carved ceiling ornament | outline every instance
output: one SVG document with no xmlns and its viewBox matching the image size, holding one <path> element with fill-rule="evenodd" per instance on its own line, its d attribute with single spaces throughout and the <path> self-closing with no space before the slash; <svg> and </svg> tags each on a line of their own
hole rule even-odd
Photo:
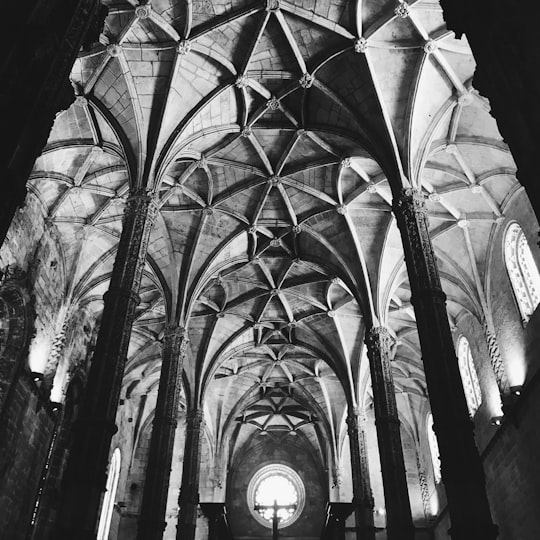
<svg viewBox="0 0 540 540">
<path fill-rule="evenodd" d="M 364 37 L 360 37 L 354 41 L 354 48 L 355 52 L 361 54 L 365 54 L 367 50 L 368 46 L 368 40 Z"/>
<path fill-rule="evenodd" d="M 395 15 L 399 18 L 404 19 L 408 17 L 410 13 L 410 7 L 409 5 L 406 1 L 400 0 L 394 11 Z"/>
</svg>

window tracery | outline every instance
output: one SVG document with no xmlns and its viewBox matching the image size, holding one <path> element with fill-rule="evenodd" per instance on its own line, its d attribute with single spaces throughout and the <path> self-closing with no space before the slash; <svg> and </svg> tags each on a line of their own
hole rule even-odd
<svg viewBox="0 0 540 540">
<path fill-rule="evenodd" d="M 300 476 L 291 468 L 282 464 L 271 464 L 263 467 L 253 476 L 248 487 L 248 504 L 252 514 L 258 522 L 267 527 L 272 527 L 273 505 L 275 501 L 281 507 L 277 514 L 280 520 L 280 528 L 290 525 L 299 517 L 303 510 L 305 502 L 305 488 Z"/>
<path fill-rule="evenodd" d="M 504 249 L 505 264 L 512 286 L 522 318 L 524 324 L 526 324 L 540 302 L 540 274 L 535 262 L 530 248 L 522 229 L 518 223 L 513 223 L 508 228 L 505 236 Z"/>
<path fill-rule="evenodd" d="M 463 336 L 459 338 L 458 347 L 458 362 L 464 390 L 470 415 L 472 418 L 480 406 L 482 401 L 482 394 L 477 373 L 472 356 L 468 340 Z"/>
<path fill-rule="evenodd" d="M 99 522 L 97 540 L 108 540 L 112 518 L 116 493 L 120 474 L 121 456 L 120 450 L 116 448 L 113 453 L 110 461 L 105 493 Z"/>
</svg>

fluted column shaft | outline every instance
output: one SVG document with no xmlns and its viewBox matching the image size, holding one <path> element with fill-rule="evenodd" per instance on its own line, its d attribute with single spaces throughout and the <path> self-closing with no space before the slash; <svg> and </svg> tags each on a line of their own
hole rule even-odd
<svg viewBox="0 0 540 540">
<path fill-rule="evenodd" d="M 350 446 L 354 509 L 356 521 L 356 540 L 375 540 L 375 534 L 373 513 L 374 503 L 371 489 L 367 451 L 366 439 L 361 420 L 362 419 L 360 411 L 355 408 L 349 410 L 347 421 L 348 431 Z"/>
<path fill-rule="evenodd" d="M 474 438 L 473 425 L 470 419 L 446 310 L 446 297 L 442 289 L 429 232 L 426 206 L 421 192 L 411 188 L 405 188 L 394 201 L 394 209 L 401 234 L 412 295 L 411 300 L 414 307 L 428 390 L 434 421 L 434 427 L 439 443 L 443 480 L 445 485 L 452 526 L 449 533 L 454 540 L 493 539 L 497 537 L 497 527 L 493 524 L 486 492 L 484 473 Z"/>
<path fill-rule="evenodd" d="M 414 540 L 414 527 L 412 519 L 400 430 L 400 423 L 398 414 L 390 359 L 391 355 L 392 339 L 387 329 L 383 327 L 374 327 L 369 330 L 366 336 L 366 343 L 370 367 L 377 435 L 385 499 L 387 523 L 387 536 L 389 540 Z"/>
<path fill-rule="evenodd" d="M 179 500 L 179 513 L 176 538 L 179 540 L 194 540 L 195 538 L 198 505 L 199 501 L 199 484 L 202 440 L 203 420 L 203 412 L 200 408 L 189 412 L 187 418 L 186 434 L 182 478 Z"/>
<path fill-rule="evenodd" d="M 128 199 L 124 215 L 122 232 L 108 290 L 104 297 L 104 306 L 102 319 L 79 416 L 74 428 L 73 444 L 63 481 L 65 486 L 58 524 L 57 538 L 64 540 L 78 540 L 95 539 L 95 529 L 102 493 L 105 488 L 107 467 L 111 438 L 116 431 L 115 420 L 130 337 L 136 307 L 139 302 L 138 295 L 150 233 L 157 209 L 153 199 L 144 193 L 137 193 Z"/>
<path fill-rule="evenodd" d="M 165 517 L 175 435 L 177 424 L 177 416 L 183 365 L 183 359 L 188 341 L 184 335 L 185 329 L 177 326 L 166 327 L 163 344 L 162 362 L 159 386 L 148 459 L 137 539 L 142 540 L 161 540 L 166 526 Z"/>
</svg>

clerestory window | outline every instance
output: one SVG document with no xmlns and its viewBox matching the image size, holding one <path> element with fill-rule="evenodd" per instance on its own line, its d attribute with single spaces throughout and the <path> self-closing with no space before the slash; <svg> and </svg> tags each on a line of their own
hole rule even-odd
<svg viewBox="0 0 540 540">
<path fill-rule="evenodd" d="M 508 228 L 505 236 L 504 247 L 505 264 L 512 286 L 515 297 L 519 308 L 523 323 L 526 324 L 540 302 L 540 275 L 532 254 L 531 250 L 522 229 L 518 223 L 513 223 Z"/>
<path fill-rule="evenodd" d="M 473 417 L 480 406 L 482 401 L 482 394 L 477 373 L 472 356 L 468 340 L 462 335 L 458 342 L 458 363 L 468 407 L 471 417 Z"/>
</svg>

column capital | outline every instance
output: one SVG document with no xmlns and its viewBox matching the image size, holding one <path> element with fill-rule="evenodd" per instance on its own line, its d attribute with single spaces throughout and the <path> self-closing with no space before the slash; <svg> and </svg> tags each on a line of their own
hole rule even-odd
<svg viewBox="0 0 540 540">
<path fill-rule="evenodd" d="M 416 188 L 411 187 L 407 187 L 402 189 L 399 195 L 394 200 L 393 206 L 395 212 L 407 213 L 413 213 L 417 215 L 427 216 L 427 208 L 425 202 L 425 197 L 422 191 Z"/>
<path fill-rule="evenodd" d="M 186 357 L 185 356 L 189 340 L 187 336 L 187 331 L 184 327 L 176 325 L 167 325 L 163 332 L 163 353 L 166 354 L 170 350 L 173 354 L 177 354 L 182 358 Z"/>
<path fill-rule="evenodd" d="M 395 353 L 395 341 L 387 327 L 380 326 L 370 328 L 366 331 L 365 342 L 367 347 L 368 357 L 375 355 L 379 356 L 383 355 L 391 361 Z"/>
<path fill-rule="evenodd" d="M 403 188 L 393 201 L 393 209 L 402 238 L 412 295 L 411 300 L 413 304 L 424 296 L 437 299 L 438 302 L 444 303 L 446 297 L 442 289 L 436 259 L 430 237 L 428 214 L 424 194 L 416 188 L 409 187 Z"/>
<path fill-rule="evenodd" d="M 349 407 L 346 421 L 348 428 L 349 433 L 353 430 L 358 431 L 361 423 L 363 419 L 363 411 L 358 407 Z"/>
<path fill-rule="evenodd" d="M 383 326 L 375 326 L 368 329 L 366 333 L 366 340 L 369 340 L 371 342 L 380 341 L 386 344 L 387 340 L 390 345 L 393 340 L 388 328 Z"/>
<path fill-rule="evenodd" d="M 154 218 L 159 208 L 156 200 L 151 193 L 144 189 L 137 189 L 132 191 L 131 191 L 126 201 L 126 207 L 125 212 L 137 215 L 148 213 L 148 217 Z"/>
</svg>

